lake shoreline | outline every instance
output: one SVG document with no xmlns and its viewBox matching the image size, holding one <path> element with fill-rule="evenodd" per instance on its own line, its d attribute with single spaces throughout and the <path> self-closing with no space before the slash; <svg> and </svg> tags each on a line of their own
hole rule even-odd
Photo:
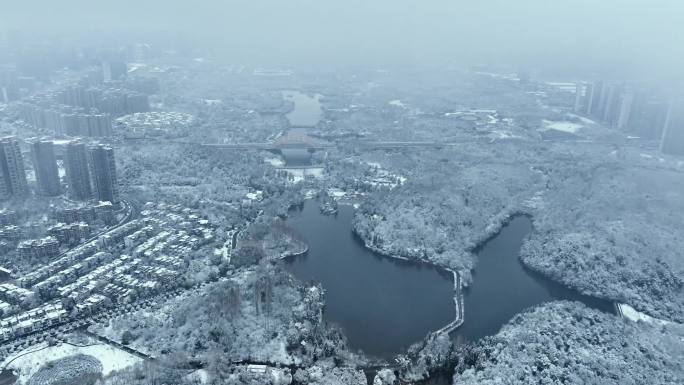
<svg viewBox="0 0 684 385">
<path fill-rule="evenodd" d="M 431 331 L 419 342 L 423 342 L 430 338 L 434 338 L 437 334 L 444 333 L 448 334 L 454 331 L 464 323 L 464 297 L 462 281 L 459 272 L 447 267 L 441 266 L 426 260 L 409 258 L 387 253 L 378 248 L 368 244 L 364 240 L 356 231 L 352 222 L 351 231 L 355 240 L 359 242 L 365 248 L 380 258 L 385 258 L 389 260 L 406 262 L 412 264 L 428 266 L 435 269 L 439 272 L 448 273 L 451 275 L 453 286 L 453 301 L 456 315 L 453 320 L 442 327 Z M 309 246 L 305 243 L 307 247 L 304 251 L 283 256 L 279 258 L 285 260 L 306 254 L 309 250 Z M 355 212 L 356 210 L 353 205 L 343 203 L 339 206 L 346 206 L 350 208 Z M 319 198 L 307 198 L 313 202 L 318 202 Z"/>
<path fill-rule="evenodd" d="M 299 256 L 314 252 L 303 260 L 291 254 L 280 259 L 289 265 L 287 269 L 296 278 L 301 281 L 311 280 L 322 283 L 325 289 L 336 291 L 333 296 L 345 295 L 340 292 L 346 284 L 333 283 L 332 288 L 325 285 L 336 277 L 344 276 L 350 279 L 362 279 L 359 284 L 363 287 L 369 284 L 362 278 L 357 276 L 353 271 L 368 262 L 373 276 L 388 274 L 393 277 L 404 277 L 400 279 L 388 278 L 386 282 L 394 282 L 389 286 L 398 285 L 404 288 L 393 289 L 387 288 L 378 292 L 378 287 L 371 283 L 369 289 L 359 289 L 370 298 L 379 295 L 383 296 L 382 292 L 393 293 L 398 289 L 397 293 L 407 290 L 406 282 L 411 282 L 408 287 L 412 290 L 398 297 L 405 298 L 415 292 L 427 275 L 436 274 L 441 277 L 437 286 L 430 284 L 432 291 L 447 287 L 447 292 L 440 290 L 445 296 L 437 295 L 421 313 L 429 312 L 430 306 L 441 302 L 437 298 L 443 298 L 448 302 L 441 306 L 438 314 L 415 324 L 410 321 L 412 317 L 406 318 L 402 316 L 404 326 L 414 330 L 403 338 L 411 341 L 395 341 L 386 345 L 380 342 L 377 347 L 367 351 L 363 346 L 372 342 L 366 338 L 358 347 L 367 357 L 380 359 L 384 362 L 390 362 L 399 354 L 404 354 L 410 345 L 422 342 L 431 335 L 452 325 L 462 323 L 462 318 L 453 316 L 462 314 L 460 305 L 462 294 L 454 285 L 461 280 L 456 272 L 428 262 L 412 260 L 379 253 L 367 247 L 352 229 L 351 220 L 355 211 L 353 205 L 340 204 L 340 215 L 327 215 L 321 212 L 316 198 L 307 198 L 304 205 L 295 205 L 290 209 L 296 211 L 288 213 L 286 222 L 291 221 L 288 226 L 303 236 L 309 246 L 307 251 L 302 251 Z M 343 320 L 355 313 L 361 316 L 359 309 L 369 306 L 363 302 L 355 306 L 356 310 L 349 313 L 338 306 L 336 311 L 328 314 L 333 322 L 340 322 L 340 317 L 332 314 L 340 314 Z M 353 340 L 360 341 L 355 335 L 366 333 L 358 330 L 350 331 L 358 328 L 342 322 L 343 329 L 353 328 L 344 333 Z M 334 245 L 330 250 L 328 244 L 336 238 L 339 230 L 348 230 L 348 235 L 339 232 L 340 245 Z M 412 308 L 410 302 L 406 306 L 400 306 L 390 311 L 398 314 Z M 381 260 L 390 261 L 392 268 L 388 271 L 383 270 L 387 263 Z M 343 257 L 359 258 L 360 265 Z M 375 328 L 383 317 L 374 316 Z M 388 346 L 402 344 L 403 348 L 397 350 Z M 408 277 L 417 272 L 419 276 L 415 279 Z M 421 325 L 431 324 L 429 328 L 422 329 Z M 422 334 L 416 339 L 412 339 L 416 333 Z M 321 232 L 322 239 L 316 235 L 316 231 Z M 436 283 L 435 278 L 425 281 Z M 332 238 L 324 234 L 336 234 Z M 360 255 L 357 250 L 365 250 Z M 364 277 L 369 273 L 364 269 Z M 333 265 L 327 266 L 329 260 Z M 299 213 L 307 213 L 302 217 Z M 375 277 L 373 281 L 380 282 Z M 327 301 L 327 308 L 331 303 Z M 415 318 L 418 313 L 413 312 Z M 370 307 L 368 311 L 374 312 Z"/>
</svg>

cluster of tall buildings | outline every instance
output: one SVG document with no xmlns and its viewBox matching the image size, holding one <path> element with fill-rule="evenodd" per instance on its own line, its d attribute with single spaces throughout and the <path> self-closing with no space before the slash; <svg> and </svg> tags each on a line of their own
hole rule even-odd
<svg viewBox="0 0 684 385">
<path fill-rule="evenodd" d="M 116 172 L 114 152 L 112 147 L 101 144 L 89 146 L 79 142 L 71 142 L 66 145 L 64 157 L 67 185 L 67 193 L 70 199 L 81 200 L 94 199 L 98 201 L 107 201 L 115 204 L 119 202 L 118 182 Z"/>
<path fill-rule="evenodd" d="M 69 198 L 82 201 L 93 199 L 100 201 L 107 201 L 115 204 L 119 202 L 119 195 L 114 154 L 113 148 L 107 145 L 99 144 L 87 146 L 83 143 L 75 141 L 67 143 L 64 152 L 64 164 L 66 175 L 67 193 Z M 19 141 L 12 137 L 0 138 L 0 199 L 21 198 L 28 196 L 28 186 L 23 158 L 20 148 Z M 36 193 L 40 195 L 51 196 L 59 195 L 63 192 L 53 141 L 37 140 L 29 141 L 32 164 L 35 172 L 36 182 Z"/>
<path fill-rule="evenodd" d="M 100 137 L 112 135 L 112 119 L 110 115 L 97 112 L 86 112 L 85 110 L 64 105 L 54 105 L 42 103 L 33 103 L 31 100 L 22 102 L 19 106 L 19 116 L 26 123 L 32 126 L 49 130 L 53 132 L 57 135 L 62 135 L 92 137 Z"/>
<path fill-rule="evenodd" d="M 637 86 L 619 82 L 598 81 L 586 84 L 578 83 L 575 95 L 574 110 L 610 126 L 639 137 L 659 141 L 661 150 L 668 153 L 679 154 L 684 154 L 684 99 L 674 99 L 651 87 L 645 86 Z"/>
<path fill-rule="evenodd" d="M 141 112 L 146 112 L 150 111 L 149 95 L 122 88 L 87 87 L 80 85 L 68 87 L 50 95 L 38 96 L 22 101 L 19 105 L 19 116 L 23 121 L 32 126 L 47 129 L 59 135 L 98 137 L 112 135 L 112 117 L 116 117 Z"/>
<path fill-rule="evenodd" d="M 93 86 L 87 86 L 78 84 L 67 87 L 54 94 L 54 99 L 61 104 L 75 107 L 79 107 L 87 111 L 94 110 L 113 116 L 120 116 L 138 112 L 146 112 L 150 110 L 148 95 L 126 88 L 121 85 L 113 83 L 104 83 L 103 85 Z"/>
<path fill-rule="evenodd" d="M 112 120 L 117 117 L 134 113 L 150 111 L 149 95 L 159 91 L 158 79 L 150 77 L 126 77 L 127 69 L 124 62 L 108 62 L 106 65 L 91 67 L 83 71 L 77 81 L 65 85 L 57 90 L 23 99 L 17 106 L 19 117 L 27 124 L 52 131 L 57 135 L 99 137 L 112 135 Z"/>
</svg>

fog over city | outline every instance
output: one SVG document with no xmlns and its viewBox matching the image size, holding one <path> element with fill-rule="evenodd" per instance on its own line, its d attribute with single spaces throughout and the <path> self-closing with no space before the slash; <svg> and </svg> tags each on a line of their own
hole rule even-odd
<svg viewBox="0 0 684 385">
<path fill-rule="evenodd" d="M 407 1 L 381 0 L 313 0 L 201 1 L 195 2 L 154 0 L 144 1 L 123 0 L 103 2 L 65 0 L 61 1 L 7 1 L 0 16 L 1 25 L 18 28 L 30 25 L 32 31 L 48 30 L 59 35 L 91 31 L 112 36 L 140 31 L 154 31 L 161 37 L 178 37 L 192 43 L 213 47 L 217 52 L 241 62 L 256 64 L 309 64 L 313 65 L 368 64 L 387 66 L 400 65 L 434 65 L 466 61 L 473 64 L 499 64 L 543 66 L 568 72 L 574 68 L 614 75 L 616 71 L 645 76 L 681 77 L 677 70 L 684 64 L 684 26 L 684 5 L 678 0 L 579 0 L 563 1 L 525 0 L 513 2 L 502 0 L 468 1 L 459 0 Z"/>
<path fill-rule="evenodd" d="M 0 6 L 0 385 L 317 385 L 684 384 L 684 13 L 684 2 L 673 0 L 208 0 L 204 1 L 148 0 L 4 0 Z"/>
</svg>

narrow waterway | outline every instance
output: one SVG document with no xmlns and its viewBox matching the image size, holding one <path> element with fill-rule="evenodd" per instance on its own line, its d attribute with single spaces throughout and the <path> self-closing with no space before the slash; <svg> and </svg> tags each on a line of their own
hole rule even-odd
<svg viewBox="0 0 684 385">
<path fill-rule="evenodd" d="M 282 94 L 285 99 L 294 102 L 294 109 L 286 115 L 291 127 L 313 127 L 318 123 L 322 116 L 322 111 L 320 101 L 321 95 L 317 94 L 310 96 L 298 91 L 284 91 Z"/>
<path fill-rule="evenodd" d="M 551 280 L 525 267 L 519 260 L 519 252 L 525 238 L 532 230 L 532 222 L 529 217 L 520 215 L 512 218 L 508 224 L 503 227 L 499 233 L 476 250 L 478 263 L 473 273 L 473 283 L 465 290 L 465 323 L 452 334 L 463 339 L 472 341 L 498 332 L 501 327 L 517 314 L 530 307 L 554 300 L 568 300 L 579 301 L 590 307 L 609 312 L 614 311 L 613 302 L 583 295 L 561 284 Z"/>
<path fill-rule="evenodd" d="M 310 96 L 299 91 L 282 91 L 283 98 L 294 103 L 294 108 L 286 116 L 290 126 L 287 130 L 287 135 L 308 135 L 310 128 L 316 126 L 322 117 L 323 113 L 320 101 L 322 95 L 317 94 Z M 306 172 L 307 166 L 311 166 L 312 154 L 306 149 L 282 149 L 281 152 L 287 166 L 293 168 L 290 171 L 300 178 Z"/>
</svg>

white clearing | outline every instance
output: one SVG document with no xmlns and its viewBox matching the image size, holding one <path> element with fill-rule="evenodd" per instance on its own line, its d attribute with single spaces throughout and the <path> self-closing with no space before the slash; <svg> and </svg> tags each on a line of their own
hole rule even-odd
<svg viewBox="0 0 684 385">
<path fill-rule="evenodd" d="M 559 131 L 568 132 L 573 134 L 578 132 L 580 128 L 584 127 L 584 125 L 567 121 L 555 121 L 543 120 L 544 125 L 548 129 L 553 129 Z"/>
<path fill-rule="evenodd" d="M 391 100 L 393 101 L 389 101 L 388 104 L 391 105 L 403 108 L 406 108 L 405 104 L 400 100 Z"/>
<path fill-rule="evenodd" d="M 187 375 L 186 378 L 191 381 L 197 381 L 202 384 L 207 384 L 209 381 L 209 373 L 204 369 L 199 369 Z"/>
<path fill-rule="evenodd" d="M 327 192 L 329 196 L 338 199 L 346 196 L 346 192 L 340 189 L 336 188 L 329 188 Z"/>
<path fill-rule="evenodd" d="M 584 124 L 596 124 L 596 122 L 590 119 L 583 116 L 570 113 L 568 113 L 567 116 L 581 120 Z"/>
<path fill-rule="evenodd" d="M 26 384 L 32 375 L 47 363 L 51 361 L 78 354 L 83 354 L 92 356 L 99 360 L 103 366 L 103 375 L 107 375 L 113 371 L 120 370 L 142 361 L 142 359 L 138 357 L 108 345 L 100 344 L 84 347 L 80 347 L 67 344 L 62 344 L 54 346 L 49 346 L 45 343 L 32 347 L 8 357 L 2 364 L 3 369 L 7 364 L 7 368 L 12 369 L 17 373 L 18 379 L 18 384 Z"/>
<path fill-rule="evenodd" d="M 280 158 L 272 157 L 268 157 L 264 159 L 265 163 L 267 163 L 275 167 L 281 167 L 285 166 L 285 161 Z"/>
<path fill-rule="evenodd" d="M 323 174 L 324 168 L 320 167 L 313 167 L 309 168 L 300 168 L 302 169 L 294 168 L 281 168 L 293 177 L 292 183 L 296 183 L 302 181 L 308 176 L 311 176 L 315 178 L 320 178 Z"/>
<path fill-rule="evenodd" d="M 638 311 L 629 305 L 620 303 L 618 306 L 619 311 L 623 317 L 631 321 L 636 322 L 643 322 L 651 324 L 666 325 L 673 322 L 652 317 L 644 313 Z"/>
</svg>

